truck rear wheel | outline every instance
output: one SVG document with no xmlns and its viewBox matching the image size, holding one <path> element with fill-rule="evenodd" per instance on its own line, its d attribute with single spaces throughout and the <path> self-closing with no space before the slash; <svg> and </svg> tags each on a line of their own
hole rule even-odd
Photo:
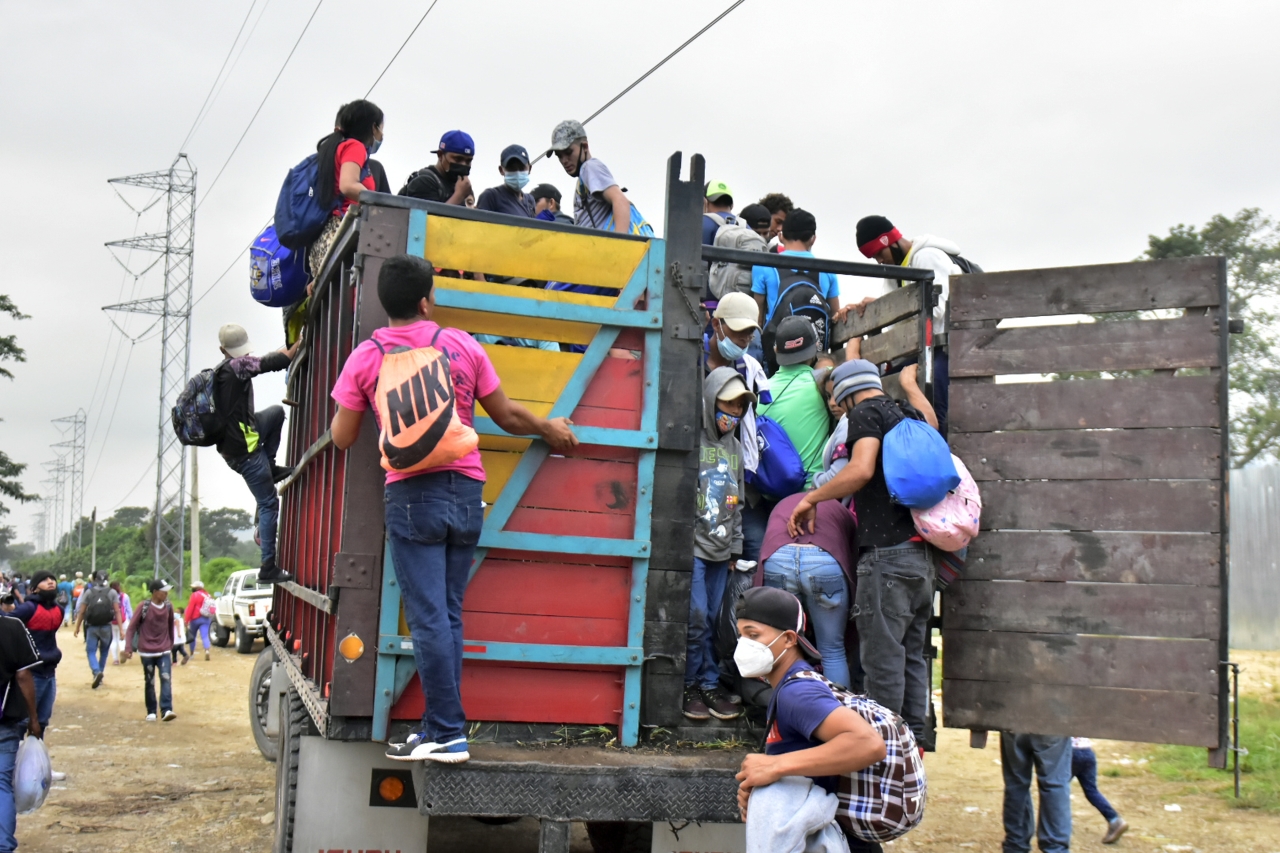
<svg viewBox="0 0 1280 853">
<path fill-rule="evenodd" d="M 594 853 L 648 853 L 652 849 L 653 837 L 653 824 L 648 822 L 587 822 L 585 825 Z"/>
<path fill-rule="evenodd" d="M 226 647 L 230 639 L 230 631 L 215 620 L 211 622 L 210 628 L 212 636 L 212 642 L 219 647 Z"/>
<path fill-rule="evenodd" d="M 252 654 L 255 636 L 249 633 L 242 622 L 237 621 L 235 629 L 236 641 L 236 649 L 239 654 Z"/>
<path fill-rule="evenodd" d="M 259 655 L 255 663 L 250 682 L 249 699 L 249 714 L 253 736 L 258 749 L 266 760 L 275 762 L 279 753 L 277 740 L 266 733 L 271 684 L 272 671 L 275 660 L 274 650 L 268 645 Z"/>
<path fill-rule="evenodd" d="M 297 691 L 292 686 L 281 696 L 276 785 L 275 830 L 272 853 L 293 853 L 293 840 L 296 799 L 299 775 L 299 762 L 302 736 L 315 734 L 311 719 Z"/>
</svg>

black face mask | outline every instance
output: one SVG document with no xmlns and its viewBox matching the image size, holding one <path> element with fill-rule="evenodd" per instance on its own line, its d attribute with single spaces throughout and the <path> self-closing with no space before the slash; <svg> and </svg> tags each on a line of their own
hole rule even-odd
<svg viewBox="0 0 1280 853">
<path fill-rule="evenodd" d="M 459 178 L 469 176 L 471 169 L 470 164 L 458 163 L 450 163 L 447 174 Z"/>
<path fill-rule="evenodd" d="M 57 595 L 57 589 L 41 589 L 36 591 L 36 595 L 42 604 L 50 604 L 55 603 Z"/>
<path fill-rule="evenodd" d="M 901 265 L 906 256 L 905 253 L 896 242 L 888 247 L 896 265 Z"/>
</svg>

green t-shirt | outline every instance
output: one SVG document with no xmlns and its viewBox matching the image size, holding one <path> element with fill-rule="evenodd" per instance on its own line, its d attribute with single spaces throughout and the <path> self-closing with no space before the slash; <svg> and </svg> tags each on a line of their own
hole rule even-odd
<svg viewBox="0 0 1280 853">
<path fill-rule="evenodd" d="M 780 367 L 769 380 L 773 403 L 759 407 L 758 411 L 775 421 L 784 429 L 800 456 L 811 483 L 813 476 L 823 470 L 823 450 L 831 431 L 831 423 L 828 409 L 812 377 L 812 369 L 807 363 Z"/>
</svg>

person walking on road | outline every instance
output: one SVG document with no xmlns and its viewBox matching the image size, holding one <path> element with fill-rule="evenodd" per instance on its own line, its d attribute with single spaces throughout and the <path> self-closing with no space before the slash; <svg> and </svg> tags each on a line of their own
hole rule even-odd
<svg viewBox="0 0 1280 853">
<path fill-rule="evenodd" d="M 172 706 L 171 664 L 170 653 L 173 647 L 174 609 L 168 598 L 170 585 L 159 579 L 153 579 L 147 583 L 151 598 L 136 609 L 126 631 L 124 658 L 126 662 L 132 655 L 132 641 L 135 635 L 138 639 L 138 653 L 143 666 L 144 692 L 148 722 L 156 721 L 158 711 L 165 722 L 177 718 Z M 159 704 L 157 705 L 155 681 L 158 674 L 160 685 Z"/>
<path fill-rule="evenodd" d="M 133 614 L 130 596 L 123 589 L 119 581 L 111 581 L 110 588 L 115 591 L 119 597 L 121 620 L 112 623 L 112 631 L 113 637 L 110 652 L 114 665 L 120 665 L 120 655 L 123 645 L 123 638 L 125 629 Z"/>
<path fill-rule="evenodd" d="M 1108 829 L 1102 840 L 1102 844 L 1111 844 L 1117 841 L 1129 827 L 1127 823 L 1118 813 L 1097 787 L 1097 760 L 1090 738 L 1074 737 L 1071 740 L 1072 750 L 1071 769 L 1073 778 L 1077 779 L 1087 800 L 1102 816 L 1108 822 Z"/>
<path fill-rule="evenodd" d="M 64 617 L 64 624 L 72 622 L 71 607 L 71 596 L 73 588 L 73 584 L 67 580 L 67 576 L 64 574 L 59 576 L 59 580 L 56 587 L 57 591 L 56 600 L 58 605 L 63 609 Z"/>
<path fill-rule="evenodd" d="M 18 604 L 11 615 L 22 621 L 33 639 L 40 658 L 40 664 L 31 670 L 36 690 L 37 716 L 42 727 L 47 726 L 50 720 L 56 695 L 56 669 L 63 655 L 57 644 L 57 632 L 63 621 L 63 610 L 56 602 L 57 586 L 52 572 L 41 570 L 32 575 L 31 594 L 26 601 Z"/>
<path fill-rule="evenodd" d="M 1071 739 L 1067 737 L 1003 732 L 1001 736 L 1001 764 L 1004 783 L 1003 816 L 1005 836 L 1002 848 L 1003 853 L 1030 853 L 1032 834 L 1036 835 L 1041 853 L 1069 853 L 1072 830 L 1070 791 L 1072 764 Z M 1037 779 L 1039 794 L 1039 811 L 1038 820 L 1033 808 L 1030 791 L 1033 768 Z"/>
<path fill-rule="evenodd" d="M 93 585 L 82 592 L 77 607 L 74 635 L 78 637 L 82 626 L 85 626 L 85 641 L 90 668 L 93 674 L 93 690 L 102 684 L 106 662 L 113 636 L 111 626 L 114 621 L 123 621 L 118 594 L 108 586 L 106 572 L 98 571 L 95 575 Z"/>
<path fill-rule="evenodd" d="M 3 711 L 0 717 L 0 852 L 17 850 L 16 829 L 16 810 L 13 787 L 17 750 L 24 735 L 42 738 L 44 729 L 34 711 L 38 707 L 33 671 L 42 661 L 30 635 L 20 620 L 7 615 L 0 617 L 0 694 L 3 698 Z"/>
<path fill-rule="evenodd" d="M 202 642 L 205 661 L 210 660 L 210 639 L 209 634 L 213 600 L 207 593 L 201 581 L 192 582 L 192 594 L 183 615 L 187 628 L 190 654 L 194 655 L 198 638 Z"/>
</svg>

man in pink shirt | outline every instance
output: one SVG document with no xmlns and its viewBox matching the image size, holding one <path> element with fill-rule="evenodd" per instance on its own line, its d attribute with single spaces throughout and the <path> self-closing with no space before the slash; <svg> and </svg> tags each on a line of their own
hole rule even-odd
<svg viewBox="0 0 1280 853">
<path fill-rule="evenodd" d="M 481 497 L 485 474 L 478 448 L 454 462 L 411 473 L 388 470 L 385 494 L 385 523 L 426 705 L 421 730 L 408 736 L 405 743 L 390 743 L 387 755 L 392 759 L 459 763 L 468 760 L 465 713 L 459 696 L 462 660 L 462 604 L 473 555 L 480 535 L 484 514 Z M 335 447 L 345 450 L 356 442 L 365 410 L 372 408 L 384 351 L 433 347 L 447 355 L 457 417 L 467 427 L 472 427 L 476 400 L 499 427 L 514 435 L 538 435 L 557 451 L 577 445 L 568 418 L 543 419 L 507 397 L 485 349 L 465 331 L 440 327 L 430 319 L 435 306 L 432 265 L 421 258 L 401 254 L 386 261 L 378 274 L 378 297 L 390 320 L 349 355 L 331 395 L 339 406 L 330 429 Z"/>
</svg>

